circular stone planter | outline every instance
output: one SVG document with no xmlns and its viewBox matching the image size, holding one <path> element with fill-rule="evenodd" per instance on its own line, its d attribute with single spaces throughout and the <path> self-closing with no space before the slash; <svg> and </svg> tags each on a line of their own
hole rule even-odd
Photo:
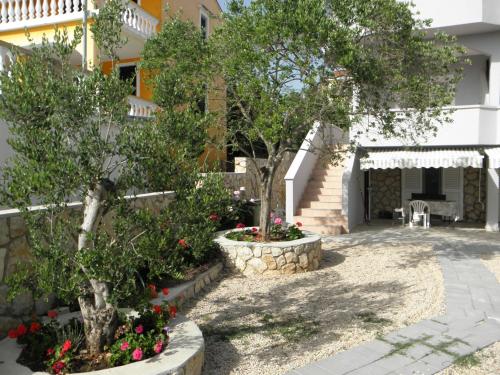
<svg viewBox="0 0 500 375">
<path fill-rule="evenodd" d="M 172 332 L 169 343 L 165 351 L 153 357 L 126 365 L 91 372 L 77 373 L 81 375 L 180 375 L 200 375 L 202 370 L 204 359 L 204 340 L 201 332 L 196 324 L 182 316 L 178 315 L 171 323 Z M 6 338 L 0 342 L 0 374 L 5 375 L 48 375 L 48 373 L 42 372 L 33 372 L 28 368 L 17 363 L 16 361 L 20 354 L 22 349 L 13 339 Z M 74 317 L 79 317 L 81 313 L 72 313 L 61 315 L 58 319 L 63 323 Z"/>
<path fill-rule="evenodd" d="M 215 242 L 218 243 L 226 258 L 226 263 L 230 266 L 235 268 L 247 275 L 287 274 L 288 275 L 303 272 L 312 271 L 318 269 L 322 255 L 321 240 L 320 236 L 309 232 L 303 231 L 305 237 L 301 239 L 292 241 L 272 242 L 250 242 L 230 240 L 224 236 L 231 231 L 218 232 Z"/>
</svg>

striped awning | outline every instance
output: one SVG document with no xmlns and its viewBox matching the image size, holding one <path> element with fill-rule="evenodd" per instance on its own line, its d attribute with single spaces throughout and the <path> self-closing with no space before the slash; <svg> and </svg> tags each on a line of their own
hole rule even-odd
<svg viewBox="0 0 500 375">
<path fill-rule="evenodd" d="M 486 149 L 485 148 L 485 153 L 488 155 L 489 161 L 488 167 L 496 169 L 500 168 L 500 147 L 496 147 L 498 148 Z"/>
<path fill-rule="evenodd" d="M 362 170 L 375 169 L 393 169 L 398 168 L 402 169 L 417 168 L 448 168 L 467 167 L 482 168 L 483 164 L 483 156 L 477 150 L 469 149 L 420 149 L 416 150 L 371 150 L 366 157 L 360 159 L 360 167 Z"/>
</svg>

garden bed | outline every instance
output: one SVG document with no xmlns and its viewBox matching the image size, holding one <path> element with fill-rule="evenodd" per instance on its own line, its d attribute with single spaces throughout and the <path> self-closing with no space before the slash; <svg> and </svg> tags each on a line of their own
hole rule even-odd
<svg viewBox="0 0 500 375">
<path fill-rule="evenodd" d="M 194 299 L 183 307 L 188 317 L 196 322 L 203 331 L 206 342 L 206 352 L 205 375 L 279 375 L 317 360 L 325 358 L 375 338 L 379 334 L 384 334 L 444 312 L 444 288 L 439 264 L 430 245 L 425 244 L 375 243 L 351 243 L 347 234 L 340 243 L 324 245 L 324 256 L 319 269 L 314 272 L 291 275 L 287 277 L 244 277 L 234 274 L 213 285 L 202 299 Z"/>
<path fill-rule="evenodd" d="M 233 240 L 226 237 L 228 231 L 224 232 L 219 232 L 215 242 L 217 242 L 226 258 L 226 263 L 230 266 L 237 269 L 247 275 L 291 274 L 300 273 L 308 271 L 316 270 L 319 266 L 322 255 L 320 236 L 309 232 L 303 232 L 304 237 L 293 241 L 268 242 L 240 241 Z"/>
<path fill-rule="evenodd" d="M 80 373 L 90 375 L 126 375 L 128 374 L 133 375 L 137 374 L 146 375 L 165 375 L 181 373 L 185 375 L 200 375 L 204 358 L 204 341 L 201 332 L 195 323 L 181 316 L 178 315 L 171 323 L 171 331 L 169 343 L 166 349 L 161 353 L 147 360 L 132 363 L 127 365 L 96 371 Z M 17 344 L 15 340 L 7 338 L 0 342 L 0 374 L 5 375 L 36 374 L 34 372 L 16 362 L 23 348 Z M 59 316 L 58 318 L 62 323 L 66 322 L 71 318 L 78 317 L 80 313 L 71 313 Z M 38 374 L 48 374 L 43 372 L 35 372 Z"/>
</svg>

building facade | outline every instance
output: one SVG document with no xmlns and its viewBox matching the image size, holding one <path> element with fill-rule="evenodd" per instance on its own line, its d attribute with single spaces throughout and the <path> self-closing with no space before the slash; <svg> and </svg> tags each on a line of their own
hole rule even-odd
<svg viewBox="0 0 500 375">
<path fill-rule="evenodd" d="M 323 220 L 330 228 L 324 227 L 322 232 L 348 231 L 364 221 L 377 218 L 391 218 L 395 209 L 408 206 L 409 200 L 423 200 L 429 202 L 431 214 L 444 219 L 483 224 L 488 231 L 499 231 L 500 192 L 499 186 L 500 150 L 500 2 L 492 0 L 413 0 L 420 17 L 433 20 L 429 34 L 440 30 L 456 36 L 458 43 L 464 46 L 469 64 L 465 65 L 463 78 L 457 87 L 454 102 L 450 108 L 452 119 L 450 123 L 439 127 L 437 133 L 410 143 L 394 138 L 385 138 L 363 130 L 361 137 L 356 136 L 357 152 L 345 160 L 342 172 L 333 177 L 334 171 L 322 173 L 320 181 L 311 173 L 314 156 L 305 154 L 294 163 L 287 176 L 287 217 L 289 221 L 299 218 L 307 222 L 313 217 Z M 314 212 L 309 211 L 318 201 L 329 202 L 336 213 L 318 209 Z M 304 192 L 310 192 L 310 183 L 320 183 L 323 190 L 304 198 Z M 339 216 L 338 220 L 331 219 L 333 214 Z M 315 139 L 313 132 L 308 136 Z"/>
<path fill-rule="evenodd" d="M 217 0 L 127 0 L 123 20 L 122 32 L 127 42 L 118 53 L 120 60 L 119 64 L 120 76 L 126 79 L 133 78 L 133 93 L 128 99 L 130 107 L 129 116 L 149 117 L 154 113 L 155 106 L 152 100 L 152 91 L 145 79 L 145 73 L 137 68 L 145 42 L 160 30 L 164 21 L 178 13 L 183 19 L 191 21 L 203 30 L 207 37 L 220 21 L 220 17 L 222 10 Z M 34 43 L 39 43 L 44 35 L 50 39 L 54 36 L 55 28 L 66 28 L 71 37 L 77 26 L 82 25 L 83 17 L 83 0 L 0 0 L 0 68 L 1 70 L 9 57 L 9 49 L 11 45 L 29 49 L 32 43 L 25 36 L 28 31 Z M 73 58 L 75 66 L 80 64 L 85 50 L 88 69 L 95 67 L 98 50 L 89 31 L 85 43 L 80 43 Z M 220 93 L 207 93 L 206 108 L 210 111 L 225 108 L 225 101 Z M 11 153 L 6 141 L 8 134 L 4 131 L 0 131 L 0 161 L 4 161 Z M 94 1 L 88 0 L 88 22 L 91 23 L 93 15 L 97 13 L 105 0 Z M 213 161 L 225 159 L 225 153 L 207 148 L 205 158 Z M 112 68 L 110 62 L 99 62 L 99 68 L 106 72 Z"/>
</svg>

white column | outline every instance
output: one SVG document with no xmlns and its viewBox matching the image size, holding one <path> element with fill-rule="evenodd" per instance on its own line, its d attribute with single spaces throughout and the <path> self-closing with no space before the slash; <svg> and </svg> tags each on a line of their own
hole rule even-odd
<svg viewBox="0 0 500 375">
<path fill-rule="evenodd" d="M 487 178 L 486 185 L 487 183 L 486 220 L 486 224 L 485 229 L 488 231 L 499 232 L 499 223 L 500 219 L 499 215 L 500 207 L 499 209 L 500 203 L 499 170 L 490 168 L 487 171 Z"/>
<path fill-rule="evenodd" d="M 496 57 L 492 57 L 490 63 L 489 86 L 489 90 L 488 99 L 486 104 L 496 106 L 500 106 L 500 56 Z"/>
</svg>

